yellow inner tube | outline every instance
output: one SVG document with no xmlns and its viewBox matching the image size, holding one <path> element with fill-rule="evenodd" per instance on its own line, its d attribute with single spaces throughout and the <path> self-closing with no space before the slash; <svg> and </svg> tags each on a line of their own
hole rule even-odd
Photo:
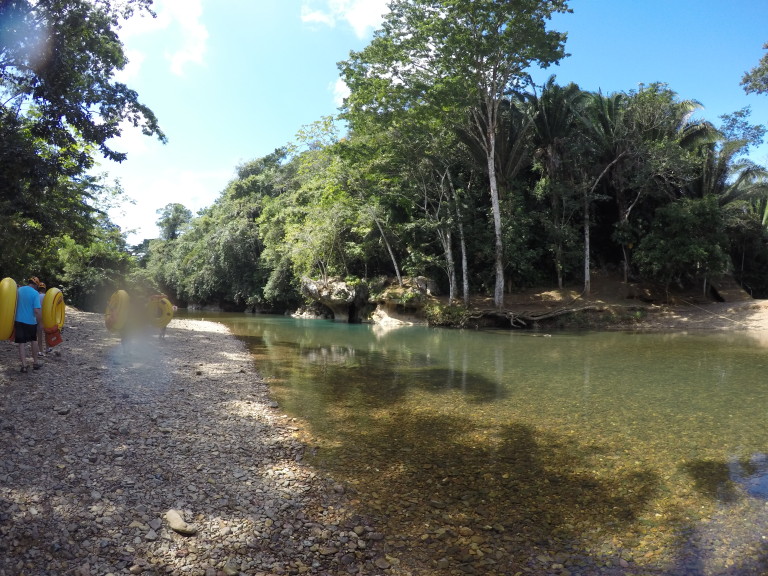
<svg viewBox="0 0 768 576">
<path fill-rule="evenodd" d="M 0 281 L 0 340 L 6 340 L 10 338 L 14 331 L 15 318 L 17 299 L 17 283 L 11 278 L 7 277 Z"/>
<path fill-rule="evenodd" d="M 173 306 L 167 298 L 152 298 L 147 305 L 147 313 L 148 321 L 154 326 L 160 328 L 166 327 L 173 317 Z"/>
<path fill-rule="evenodd" d="M 117 290 L 110 298 L 105 314 L 105 324 L 108 330 L 115 332 L 119 332 L 124 328 L 128 314 L 129 296 L 127 292 L 123 290 Z"/>
<path fill-rule="evenodd" d="M 65 313 L 65 305 L 62 292 L 57 288 L 52 287 L 46 291 L 42 306 L 42 314 L 43 328 L 46 330 L 57 328 L 60 330 L 64 327 Z"/>
</svg>

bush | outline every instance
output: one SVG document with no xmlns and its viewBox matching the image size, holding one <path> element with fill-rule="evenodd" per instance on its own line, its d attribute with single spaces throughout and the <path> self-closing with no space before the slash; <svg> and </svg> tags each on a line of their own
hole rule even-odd
<svg viewBox="0 0 768 576">
<path fill-rule="evenodd" d="M 686 199 L 678 200 L 659 208 L 656 212 L 651 232 L 642 239 L 633 257 L 633 262 L 645 279 L 663 282 L 667 286 L 672 282 L 684 283 L 698 277 L 705 278 L 725 272 L 728 268 L 729 258 L 726 248 L 728 244 L 722 213 L 714 197 L 708 196 L 700 199 Z"/>
</svg>

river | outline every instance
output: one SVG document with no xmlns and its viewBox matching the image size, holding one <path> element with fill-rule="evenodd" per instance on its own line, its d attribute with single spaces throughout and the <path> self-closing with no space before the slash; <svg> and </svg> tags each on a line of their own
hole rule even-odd
<svg viewBox="0 0 768 576">
<path fill-rule="evenodd" d="M 346 485 L 361 512 L 374 517 L 394 535 L 392 550 L 416 559 L 412 574 L 655 574 L 748 575 L 768 572 L 768 507 L 768 432 L 768 356 L 762 344 L 745 334 L 642 334 L 611 332 L 553 333 L 454 330 L 413 327 L 386 330 L 376 326 L 206 312 L 193 316 L 224 323 L 247 343 L 280 408 L 303 424 L 311 463 Z"/>
</svg>

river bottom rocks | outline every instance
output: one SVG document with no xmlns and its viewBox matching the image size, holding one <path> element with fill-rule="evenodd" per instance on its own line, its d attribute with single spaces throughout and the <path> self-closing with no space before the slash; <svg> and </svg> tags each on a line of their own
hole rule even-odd
<svg viewBox="0 0 768 576">
<path fill-rule="evenodd" d="M 164 341 L 149 333 L 123 344 L 104 330 L 101 316 L 68 310 L 63 344 L 44 360 L 45 366 L 37 372 L 19 373 L 15 344 L 0 344 L 0 576 L 69 574 L 79 576 L 122 574 L 164 574 L 193 576 L 327 574 L 382 574 L 394 572 L 385 552 L 385 538 L 367 519 L 353 514 L 343 487 L 317 473 L 303 462 L 303 445 L 295 438 L 291 423 L 271 400 L 242 343 L 215 324 L 174 319 Z"/>
</svg>

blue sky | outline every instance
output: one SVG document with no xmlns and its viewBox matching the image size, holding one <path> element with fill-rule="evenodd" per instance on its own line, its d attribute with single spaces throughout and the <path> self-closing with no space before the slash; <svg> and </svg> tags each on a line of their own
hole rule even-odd
<svg viewBox="0 0 768 576">
<path fill-rule="evenodd" d="M 104 161 L 99 169 L 120 180 L 127 196 L 135 201 L 111 212 L 113 221 L 128 231 L 131 244 L 157 236 L 157 211 L 169 203 L 182 203 L 194 212 L 214 203 L 241 163 L 263 156 L 292 140 L 301 127 L 337 112 L 340 90 L 336 63 L 368 43 L 386 8 L 387 0 L 155 0 L 156 18 L 134 18 L 124 26 L 121 35 L 130 63 L 119 75 L 157 115 L 169 141 L 165 146 L 128 128 L 114 148 L 128 153 L 128 159 L 120 165 Z M 717 123 L 720 115 L 751 105 L 753 122 L 768 125 L 768 95 L 746 95 L 739 84 L 743 73 L 757 64 L 768 41 L 768 0 L 571 0 L 573 14 L 557 15 L 551 27 L 569 33 L 566 49 L 572 56 L 535 76 L 540 81 L 555 73 L 559 84 L 575 81 L 585 90 L 630 91 L 642 83 L 664 82 L 683 99 L 696 99 L 705 107 L 698 115 Z M 768 145 L 752 153 L 755 160 L 768 165 Z"/>
</svg>

